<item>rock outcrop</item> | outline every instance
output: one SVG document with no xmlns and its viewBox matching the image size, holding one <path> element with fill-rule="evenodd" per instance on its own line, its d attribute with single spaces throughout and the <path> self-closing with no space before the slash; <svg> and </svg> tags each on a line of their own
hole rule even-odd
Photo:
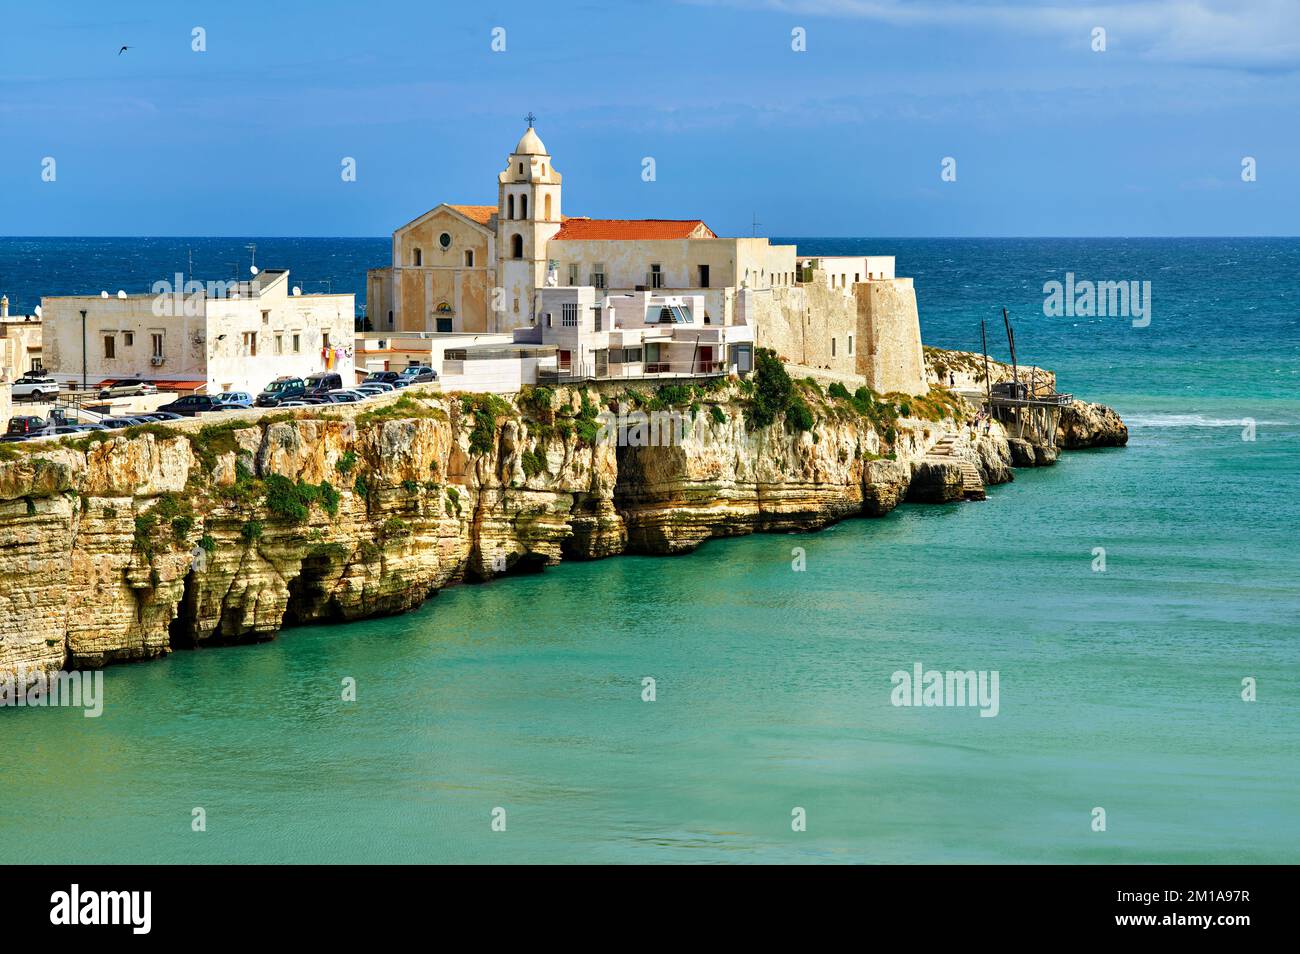
<svg viewBox="0 0 1300 954">
<path fill-rule="evenodd" d="M 648 395 L 534 388 L 510 402 L 494 396 L 409 394 L 385 403 L 147 426 L 113 434 L 0 447 L 0 673 L 23 668 L 84 667 L 154 657 L 178 648 L 270 639 L 284 626 L 409 611 L 443 587 L 576 559 L 594 559 L 627 552 L 669 554 L 689 551 L 708 539 L 749 533 L 815 529 L 851 515 L 881 516 L 905 500 L 941 502 L 960 497 L 962 474 L 957 462 L 933 466 L 922 459 L 938 439 L 964 429 L 973 409 L 955 399 L 835 398 L 810 385 L 798 385 L 812 420 L 797 424 L 790 411 L 763 427 L 754 427 L 754 388 L 734 382 L 710 389 L 676 386 Z M 604 440 L 601 413 L 631 409 L 678 415 L 684 435 L 666 442 Z M 1033 452 L 1018 452 L 997 424 L 969 445 L 969 456 L 988 485 L 1011 479 L 1009 463 L 1038 462 Z"/>
<path fill-rule="evenodd" d="M 1057 445 L 1066 450 L 1100 447 L 1113 447 L 1126 446 L 1128 439 L 1128 429 L 1117 413 L 1106 405 L 1075 400 L 1062 409 L 1057 431 Z"/>
</svg>

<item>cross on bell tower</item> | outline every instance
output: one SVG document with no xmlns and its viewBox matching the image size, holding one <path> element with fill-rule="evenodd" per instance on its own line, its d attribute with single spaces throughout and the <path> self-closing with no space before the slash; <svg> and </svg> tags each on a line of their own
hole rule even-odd
<svg viewBox="0 0 1300 954">
<path fill-rule="evenodd" d="M 525 118 L 527 122 L 529 128 L 533 128 L 534 123 L 537 118 L 530 110 Z"/>
</svg>

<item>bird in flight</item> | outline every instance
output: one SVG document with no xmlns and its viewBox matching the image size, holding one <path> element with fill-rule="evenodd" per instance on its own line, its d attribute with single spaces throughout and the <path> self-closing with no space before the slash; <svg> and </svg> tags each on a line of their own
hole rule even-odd
<svg viewBox="0 0 1300 954">
<path fill-rule="evenodd" d="M 118 53 L 119 57 L 123 53 L 130 49 L 130 46 L 124 45 L 119 49 Z"/>
</svg>

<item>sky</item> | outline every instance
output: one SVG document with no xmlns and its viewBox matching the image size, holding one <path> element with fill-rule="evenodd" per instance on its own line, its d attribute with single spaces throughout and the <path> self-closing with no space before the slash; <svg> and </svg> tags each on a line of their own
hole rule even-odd
<svg viewBox="0 0 1300 954">
<path fill-rule="evenodd" d="M 796 236 L 1027 236 L 1296 235 L 1300 228 L 1300 3 L 1295 0 L 1136 0 L 1106 3 L 1011 0 L 716 0 L 586 3 L 305 0 L 0 2 L 0 235 L 381 236 L 442 202 L 495 204 L 496 178 L 531 113 L 564 182 L 564 214 L 630 218 L 701 218 L 720 233 Z M 355 182 L 341 176 L 347 157 L 355 161 Z M 1246 159 L 1254 160 L 1255 181 L 1242 181 Z"/>
</svg>

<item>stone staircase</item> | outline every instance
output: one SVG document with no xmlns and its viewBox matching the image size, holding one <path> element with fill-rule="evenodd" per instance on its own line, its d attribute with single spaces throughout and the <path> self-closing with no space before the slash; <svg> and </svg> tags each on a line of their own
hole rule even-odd
<svg viewBox="0 0 1300 954">
<path fill-rule="evenodd" d="M 982 500 L 987 498 L 982 478 L 977 467 L 962 451 L 968 448 L 968 443 L 957 435 L 947 434 L 940 438 L 926 453 L 926 458 L 941 461 L 952 462 L 959 465 L 963 478 L 963 498 L 970 500 Z"/>
</svg>

